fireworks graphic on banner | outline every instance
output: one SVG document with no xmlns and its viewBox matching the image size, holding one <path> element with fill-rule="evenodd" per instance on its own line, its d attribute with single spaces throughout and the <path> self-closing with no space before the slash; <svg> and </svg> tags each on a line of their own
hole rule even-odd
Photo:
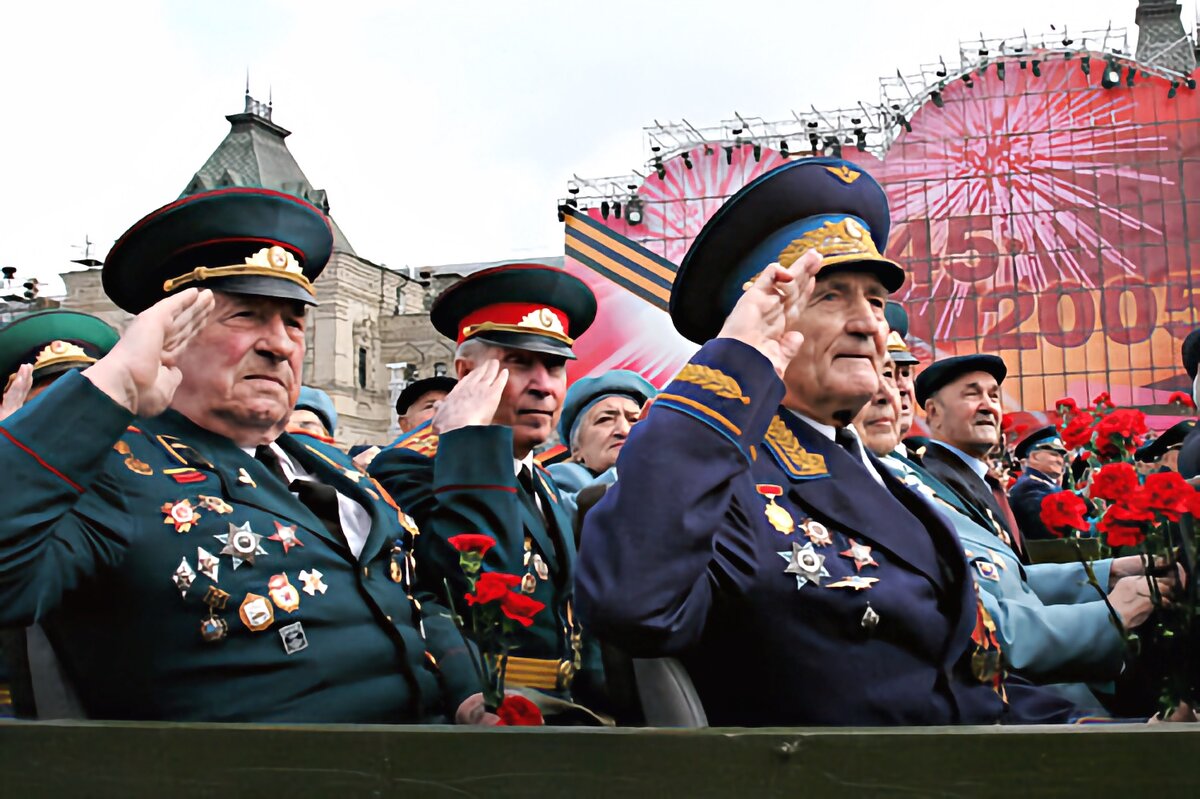
<svg viewBox="0 0 1200 799">
<path fill-rule="evenodd" d="M 971 89 L 958 81 L 943 89 L 945 108 L 926 103 L 912 118 L 913 132 L 901 134 L 884 160 L 885 180 L 894 219 L 893 250 L 913 236 L 907 226 L 928 224 L 928 255 L 945 259 L 933 270 L 931 287 L 909 286 L 920 313 L 931 298 L 939 298 L 937 336 L 949 335 L 969 295 L 1020 289 L 1039 291 L 1058 280 L 1094 289 L 1106 275 L 1137 273 L 1139 267 L 1124 254 L 1114 234 L 1120 227 L 1162 236 L 1162 231 L 1117 206 L 1117 196 L 1103 194 L 1100 187 L 1116 185 L 1136 195 L 1145 187 L 1171 184 L 1161 173 L 1141 171 L 1129 162 L 1150 161 L 1169 148 L 1164 137 L 1134 119 L 1134 92 L 1089 89 L 1086 76 L 1070 62 L 1047 67 L 1042 77 L 1010 69 L 1006 86 L 991 72 Z"/>
</svg>

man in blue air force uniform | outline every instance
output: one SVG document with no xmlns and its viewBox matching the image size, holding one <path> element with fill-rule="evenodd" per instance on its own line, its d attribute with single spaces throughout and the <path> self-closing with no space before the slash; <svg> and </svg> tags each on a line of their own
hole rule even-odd
<svg viewBox="0 0 1200 799">
<path fill-rule="evenodd" d="M 1048 539 L 1053 537 L 1040 520 L 1041 504 L 1045 497 L 1062 491 L 1062 480 L 1066 467 L 1066 449 L 1055 427 L 1051 425 L 1041 428 L 1028 435 L 1016 446 L 1014 454 L 1022 464 L 1021 475 L 1009 492 L 1010 504 L 1019 529 L 1026 539 Z"/>
<path fill-rule="evenodd" d="M 294 197 L 260 189 L 229 189 L 186 197 L 145 217 L 116 242 L 104 266 L 104 290 L 120 307 L 139 315 L 110 354 L 81 372 L 71 372 L 0 424 L 0 469 L 9 481 L 0 518 L 0 625 L 42 623 L 89 716 L 102 718 L 249 721 L 421 722 L 479 706 L 469 653 L 434 599 L 413 599 L 411 549 L 418 530 L 379 486 L 340 464 L 338 451 L 317 440 L 282 433 L 300 387 L 306 308 L 316 303 L 313 282 L 329 258 L 333 239 L 322 211 Z"/>
<path fill-rule="evenodd" d="M 813 158 L 790 163 L 756 179 L 726 203 L 702 230 L 679 270 L 670 303 L 676 329 L 703 347 L 666 388 L 631 434 L 618 461 L 621 478 L 585 518 L 577 582 L 580 612 L 594 633 L 637 656 L 681 656 L 714 725 L 856 725 L 983 723 L 1066 718 L 1068 706 L 1027 685 L 1007 686 L 1000 680 L 999 658 L 954 532 L 942 518 L 863 449 L 849 422 L 876 391 L 885 348 L 884 303 L 905 280 L 901 268 L 878 254 L 888 235 L 888 210 L 883 190 L 862 168 L 841 160 Z"/>
<path fill-rule="evenodd" d="M 952 525 L 964 549 L 970 570 L 981 589 L 983 604 L 996 625 L 1005 665 L 1035 683 L 1063 683 L 1048 687 L 1089 714 L 1108 713 L 1085 682 L 1108 682 L 1119 676 L 1124 663 L 1125 643 L 1102 598 L 1090 584 L 1080 563 L 1022 565 L 1009 546 L 992 531 L 976 523 L 959 497 L 915 460 L 895 452 L 900 430 L 893 425 L 899 400 L 893 382 L 893 364 L 887 362 L 880 389 L 853 422 L 865 445 L 903 482 L 930 502 Z M 1136 628 L 1148 618 L 1153 607 L 1143 578 L 1134 576 L 1143 570 L 1136 556 L 1094 562 L 1094 572 L 1100 585 L 1112 590 L 1108 597 L 1127 628 Z"/>
<path fill-rule="evenodd" d="M 455 365 L 458 382 L 439 404 L 432 419 L 374 458 L 369 470 L 415 518 L 423 533 L 418 542 L 419 585 L 444 597 L 447 584 L 462 613 L 470 618 L 464 597 L 468 588 L 451 537 L 466 533 L 486 534 L 496 542 L 483 559 L 483 570 L 515 575 L 522 579 L 518 591 L 545 605 L 530 625 L 515 630 L 505 668 L 506 684 L 595 705 L 600 678 L 599 653 L 584 637 L 574 611 L 572 594 L 576 552 L 570 516 L 549 475 L 534 459 L 533 450 L 551 437 L 566 393 L 566 363 L 575 358 L 571 345 L 590 325 L 596 314 L 595 296 L 581 280 L 559 269 L 533 264 L 511 264 L 475 273 L 444 290 L 431 308 L 431 320 L 440 333 L 457 342 Z"/>
</svg>

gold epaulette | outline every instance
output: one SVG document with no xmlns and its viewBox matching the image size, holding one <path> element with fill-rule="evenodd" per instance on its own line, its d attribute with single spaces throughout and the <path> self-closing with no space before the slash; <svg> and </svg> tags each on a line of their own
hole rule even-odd
<svg viewBox="0 0 1200 799">
<path fill-rule="evenodd" d="M 783 420 L 777 415 L 771 421 L 764 442 L 775 455 L 779 462 L 790 475 L 796 478 L 811 478 L 829 475 L 823 456 L 805 450 Z"/>
<path fill-rule="evenodd" d="M 432 458 L 436 455 L 439 439 L 438 435 L 433 432 L 431 427 L 426 427 L 397 442 L 396 447 L 409 450 L 421 455 Z"/>
<path fill-rule="evenodd" d="M 744 395 L 738 382 L 733 378 L 717 369 L 699 364 L 689 363 L 674 377 L 673 381 L 683 382 L 695 385 L 702 389 L 709 391 L 719 397 L 736 400 L 744 404 L 750 404 L 750 398 Z"/>
</svg>

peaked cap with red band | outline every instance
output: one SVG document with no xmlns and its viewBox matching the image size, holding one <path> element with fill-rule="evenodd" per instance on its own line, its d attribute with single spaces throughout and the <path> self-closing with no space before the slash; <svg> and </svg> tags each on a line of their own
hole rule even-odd
<svg viewBox="0 0 1200 799">
<path fill-rule="evenodd" d="M 480 271 L 468 276 L 446 289 L 433 304 L 430 314 L 432 323 L 439 332 L 460 344 L 467 340 L 476 340 L 495 345 L 575 358 L 572 348 L 575 339 L 584 333 L 594 320 L 597 308 L 595 296 L 582 280 L 560 269 L 536 264 L 511 264 Z"/>
<path fill-rule="evenodd" d="M 106 295 L 124 310 L 137 314 L 171 293 L 194 286 L 231 292 L 290 299 L 311 305 L 317 304 L 313 283 L 332 254 L 333 238 L 328 220 L 321 210 L 296 196 L 260 188 L 235 187 L 186 196 L 147 215 L 128 230 L 111 249 L 103 267 L 102 280 Z"/>
</svg>

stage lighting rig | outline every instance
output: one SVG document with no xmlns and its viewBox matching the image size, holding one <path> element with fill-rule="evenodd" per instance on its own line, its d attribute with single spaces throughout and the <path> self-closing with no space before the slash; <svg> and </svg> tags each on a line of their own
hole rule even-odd
<svg viewBox="0 0 1200 799">
<path fill-rule="evenodd" d="M 628 224 L 634 226 L 641 224 L 643 220 L 643 208 L 641 199 L 636 197 L 631 197 L 626 204 L 625 216 Z"/>
<path fill-rule="evenodd" d="M 1102 75 L 1101 84 L 1103 88 L 1110 89 L 1119 84 L 1121 79 L 1120 69 L 1114 58 L 1109 58 L 1106 62 Z"/>
</svg>

